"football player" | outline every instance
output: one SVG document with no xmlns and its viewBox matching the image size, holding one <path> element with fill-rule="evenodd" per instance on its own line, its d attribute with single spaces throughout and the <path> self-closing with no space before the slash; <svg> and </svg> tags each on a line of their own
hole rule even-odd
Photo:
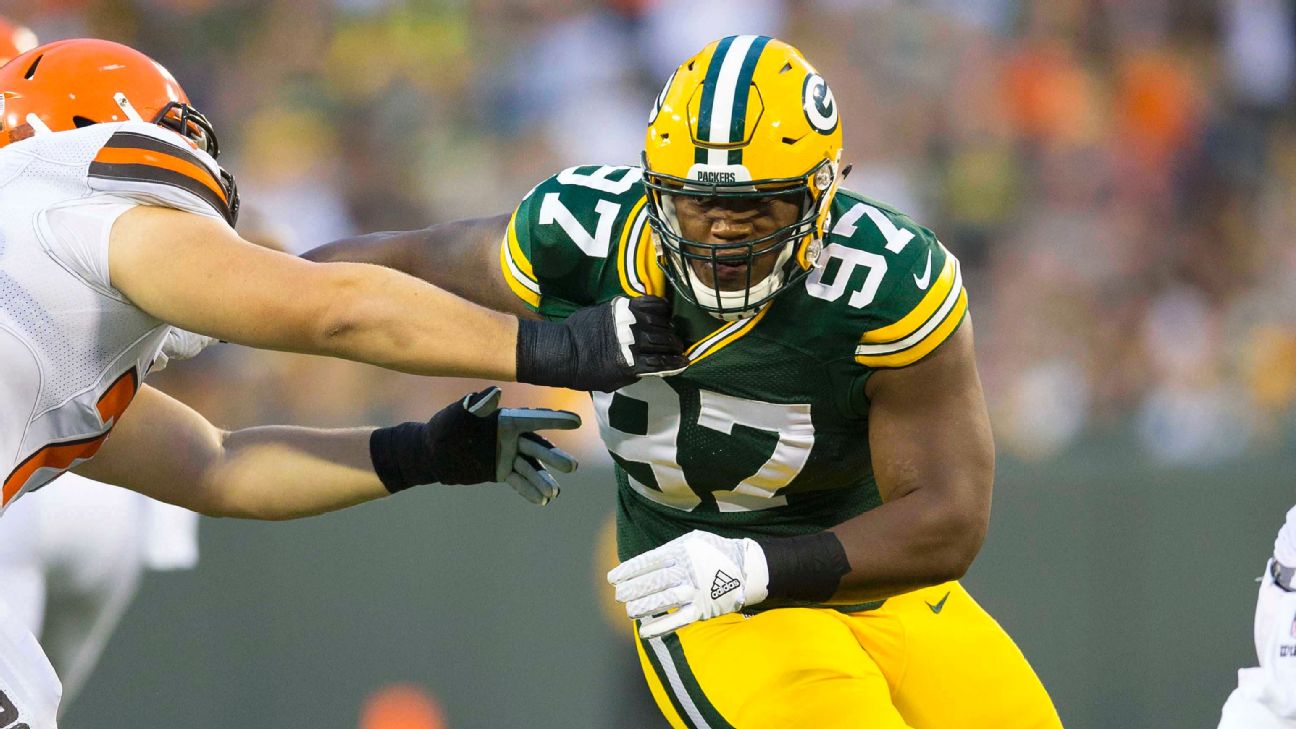
<svg viewBox="0 0 1296 729">
<path fill-rule="evenodd" d="M 1259 589 L 1255 614 L 1254 637 L 1259 666 L 1238 670 L 1238 687 L 1232 692 L 1223 708 L 1219 729 L 1296 729 L 1296 506 L 1287 512 L 1285 523 L 1275 541 L 1273 557 L 1268 561 Z"/>
<path fill-rule="evenodd" d="M 769 37 L 745 35 L 715 41 L 677 68 L 651 107 L 642 167 L 577 166 L 543 180 L 510 215 L 340 241 L 307 257 L 386 263 L 442 286 L 472 280 L 471 299 L 500 310 L 558 321 L 586 306 L 621 296 L 666 296 L 690 363 L 679 375 L 642 380 L 594 398 L 601 434 L 616 465 L 620 564 L 608 575 L 638 628 L 641 664 L 659 706 L 673 727 L 1045 728 L 1061 726 L 1048 694 L 1012 640 L 958 583 L 981 546 L 989 518 L 994 449 L 977 369 L 959 262 L 931 232 L 885 204 L 842 189 L 842 133 L 837 104 L 826 81 L 795 48 Z"/>
<path fill-rule="evenodd" d="M 59 711 L 65 710 L 87 680 L 137 588 L 144 569 L 179 569 L 193 567 L 197 560 L 197 514 L 123 489 L 108 487 L 67 472 L 41 491 L 40 499 L 24 499 L 5 511 L 4 535 L 0 540 L 0 584 L 4 584 L 4 599 L 17 621 L 38 636 L 64 687 Z M 0 17 L 0 65 L 37 45 L 35 34 Z M 173 355 L 191 354 L 164 346 L 164 352 Z M 181 344 L 179 332 L 169 343 Z"/>
<path fill-rule="evenodd" d="M 413 373 L 471 376 L 580 388 L 614 389 L 683 360 L 660 302 L 620 299 L 580 311 L 563 324 L 519 320 L 483 309 L 402 274 L 376 266 L 312 263 L 254 246 L 234 233 L 239 201 L 233 177 L 219 166 L 216 133 L 165 68 L 135 50 L 105 40 L 77 39 L 38 46 L 0 67 L 0 359 L 5 368 L 0 394 L 9 414 L 0 420 L 0 510 L 68 470 L 202 513 L 264 519 L 294 518 L 339 509 L 421 484 L 507 482 L 534 503 L 545 503 L 558 492 L 548 467 L 568 473 L 576 463 L 532 431 L 579 426 L 576 415 L 559 411 L 499 410 L 499 388 L 481 391 L 449 405 L 425 423 L 343 430 L 267 427 L 223 432 L 187 407 L 143 384 L 175 327 L 247 345 L 337 356 Z M 59 692 L 57 680 L 30 634 L 0 606 L 0 726 L 21 723 L 40 729 L 53 725 Z"/>
</svg>

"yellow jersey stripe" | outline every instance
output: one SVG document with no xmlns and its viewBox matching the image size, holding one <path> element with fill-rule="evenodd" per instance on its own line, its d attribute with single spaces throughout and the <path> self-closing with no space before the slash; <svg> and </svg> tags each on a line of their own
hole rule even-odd
<svg viewBox="0 0 1296 729">
<path fill-rule="evenodd" d="M 875 368 L 896 368 L 911 365 L 929 354 L 952 334 L 965 316 L 967 309 L 967 295 L 965 290 L 960 289 L 955 305 L 933 331 L 915 345 L 901 351 L 883 355 L 856 355 L 856 361 L 860 364 Z"/>
<path fill-rule="evenodd" d="M 946 251 L 946 260 L 941 272 L 927 293 L 915 308 L 897 322 L 865 333 L 861 338 L 861 343 L 880 343 L 897 341 L 910 335 L 928 321 L 944 301 L 948 298 L 957 278 L 957 260 Z"/>
<path fill-rule="evenodd" d="M 763 317 L 770 307 L 766 306 L 753 317 L 733 322 L 719 329 L 696 343 L 685 352 L 690 364 L 694 364 L 711 355 L 750 332 Z"/>
<path fill-rule="evenodd" d="M 510 250 L 507 237 L 500 248 L 500 263 L 505 281 L 511 290 L 523 301 L 534 308 L 539 308 L 540 302 L 539 285 L 523 277 L 518 267 L 510 255 Z"/>
<path fill-rule="evenodd" d="M 690 357 L 696 352 L 704 350 L 724 337 L 740 328 L 744 324 L 746 320 L 740 320 L 727 323 L 707 336 L 699 340 L 686 350 L 685 354 Z"/>
<path fill-rule="evenodd" d="M 538 285 L 538 281 L 531 264 L 521 247 L 516 234 L 516 220 L 517 212 L 515 211 L 509 222 L 505 244 L 509 252 L 510 257 L 517 268 L 527 279 Z"/>
<path fill-rule="evenodd" d="M 623 229 L 618 251 L 617 262 L 618 273 L 622 289 L 629 296 L 639 296 L 647 293 L 643 278 L 637 265 L 638 249 L 642 241 L 640 234 L 646 219 L 644 208 L 647 198 L 643 197 L 630 210 L 628 222 Z"/>
<path fill-rule="evenodd" d="M 651 224 L 645 214 L 645 223 L 639 235 L 639 243 L 637 251 L 636 267 L 641 280 L 645 285 L 648 294 L 658 296 L 665 296 L 667 288 L 664 272 L 658 262 L 655 247 L 652 238 Z"/>
<path fill-rule="evenodd" d="M 896 341 L 878 344 L 859 344 L 856 349 L 856 355 L 874 356 L 898 352 L 914 346 L 929 335 L 946 317 L 951 309 L 955 306 L 958 298 L 964 291 L 961 280 L 961 273 L 957 269 L 953 285 L 948 294 L 935 313 L 915 331 L 904 338 Z"/>
</svg>

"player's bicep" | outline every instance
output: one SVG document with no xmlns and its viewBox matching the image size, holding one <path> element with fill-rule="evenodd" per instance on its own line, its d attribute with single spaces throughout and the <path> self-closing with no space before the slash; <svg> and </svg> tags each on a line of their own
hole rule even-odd
<svg viewBox="0 0 1296 729">
<path fill-rule="evenodd" d="M 121 215 L 113 225 L 109 247 L 109 272 L 112 285 L 143 310 L 157 318 L 187 330 L 251 346 L 298 351 L 314 351 L 345 273 L 260 247 L 243 240 L 234 230 L 220 220 L 166 208 L 139 206 Z"/>
<path fill-rule="evenodd" d="M 416 277 L 487 308 L 533 319 L 537 315 L 514 295 L 500 266 L 500 245 L 506 234 L 509 215 L 491 217 L 457 221 L 430 226 L 422 230 L 379 232 L 335 241 L 302 254 L 305 259 L 323 262 L 349 261 L 381 265 Z"/>
<path fill-rule="evenodd" d="M 224 433 L 195 411 L 152 387 L 143 386 L 93 459 L 73 469 L 79 475 L 132 490 L 155 499 L 200 512 L 209 512 L 209 490 L 205 488 L 206 475 L 222 455 Z"/>
<path fill-rule="evenodd" d="M 975 362 L 971 321 L 966 321 L 932 355 L 909 367 L 874 372 L 867 384 L 869 437 L 874 475 L 883 498 L 889 501 L 921 488 L 939 489 L 948 504 L 979 521 L 987 517 L 994 470 L 993 442 L 987 410 Z"/>
</svg>

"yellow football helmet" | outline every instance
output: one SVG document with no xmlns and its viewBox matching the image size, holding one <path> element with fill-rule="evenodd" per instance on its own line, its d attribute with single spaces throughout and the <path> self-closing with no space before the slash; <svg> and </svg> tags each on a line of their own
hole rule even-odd
<svg viewBox="0 0 1296 729">
<path fill-rule="evenodd" d="M 643 157 L 644 181 L 648 191 L 648 212 L 660 264 L 674 287 L 694 304 L 723 319 L 734 319 L 749 315 L 808 274 L 821 250 L 830 207 L 838 186 L 842 138 L 836 102 L 825 81 L 794 46 L 765 36 L 739 35 L 713 42 L 678 68 L 667 81 L 651 112 Z M 690 240 L 683 235 L 674 204 L 681 195 L 712 200 L 719 198 L 789 199 L 799 203 L 800 215 L 796 221 L 756 240 L 716 244 Z M 697 277 L 693 265 L 712 265 L 712 282 L 720 280 L 716 267 L 721 260 L 747 262 L 747 284 L 742 290 L 726 291 Z M 756 257 L 778 255 L 773 271 L 761 281 L 750 280 Z"/>
</svg>

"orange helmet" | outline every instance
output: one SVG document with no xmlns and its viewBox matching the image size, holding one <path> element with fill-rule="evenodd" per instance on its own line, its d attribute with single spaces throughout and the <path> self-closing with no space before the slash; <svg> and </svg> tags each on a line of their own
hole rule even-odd
<svg viewBox="0 0 1296 729">
<path fill-rule="evenodd" d="M 129 121 L 144 121 L 170 129 L 216 159 L 220 153 L 217 138 L 208 120 L 189 104 L 187 96 L 170 72 L 146 55 L 119 43 L 96 39 L 75 39 L 52 42 L 21 54 L 0 68 L 0 148 L 40 133 L 66 131 L 98 123 Z M 233 176 L 222 169 L 221 173 L 232 215 L 237 216 L 238 198 Z"/>
<path fill-rule="evenodd" d="M 37 43 L 36 36 L 26 27 L 16 25 L 0 16 L 0 65 L 3 65 L 16 56 L 35 47 Z"/>
</svg>

